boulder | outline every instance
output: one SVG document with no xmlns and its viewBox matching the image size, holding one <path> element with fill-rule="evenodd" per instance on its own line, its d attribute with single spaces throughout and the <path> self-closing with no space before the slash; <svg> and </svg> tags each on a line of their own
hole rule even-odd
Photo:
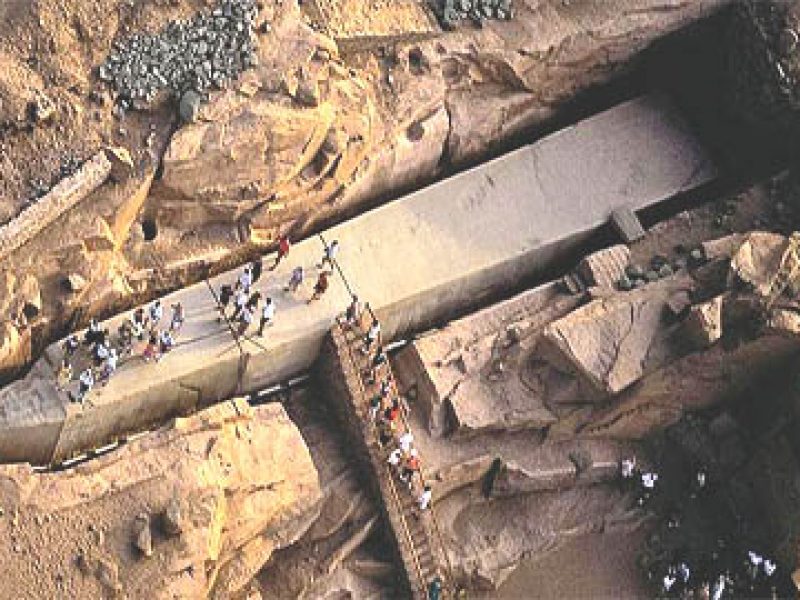
<svg viewBox="0 0 800 600">
<path fill-rule="evenodd" d="M 173 497 L 167 506 L 162 516 L 162 524 L 164 532 L 170 536 L 179 536 L 183 531 L 183 519 L 179 497 Z"/>
<path fill-rule="evenodd" d="M 134 521 L 133 530 L 133 537 L 132 541 L 135 548 L 145 557 L 151 557 L 153 553 L 153 545 L 150 518 L 147 513 L 140 513 Z"/>
<path fill-rule="evenodd" d="M 707 302 L 692 306 L 684 323 L 684 332 L 690 343 L 697 349 L 709 347 L 722 337 L 722 314 L 725 295 L 720 295 Z"/>
<path fill-rule="evenodd" d="M 320 494 L 318 475 L 302 437 L 279 403 L 252 408 L 243 399 L 220 404 L 131 441 L 111 453 L 64 471 L 36 472 L 27 465 L 0 466 L 0 507 L 19 516 L 14 540 L 30 552 L 13 553 L 11 535 L 0 536 L 0 546 L 8 564 L 2 588 L 12 596 L 53 597 L 105 597 L 109 584 L 121 586 L 120 593 L 128 597 L 233 597 L 243 590 L 274 551 L 292 543 L 305 529 L 316 512 Z M 150 515 L 163 515 L 173 524 L 180 521 L 181 536 L 162 535 L 150 525 Z M 99 558 L 114 566 L 105 577 L 98 567 Z M 175 519 L 175 499 L 180 498 L 180 519 Z M 78 564 L 67 557 L 84 556 Z M 61 588 L 55 589 L 58 574 Z"/>
<path fill-rule="evenodd" d="M 184 122 L 185 123 L 194 123 L 197 119 L 203 100 L 203 96 L 195 90 L 188 90 L 181 95 L 179 106 L 179 115 Z"/>
<path fill-rule="evenodd" d="M 77 273 L 70 273 L 66 279 L 66 284 L 70 292 L 77 293 L 86 288 L 87 282 L 85 278 L 81 274 Z"/>
<path fill-rule="evenodd" d="M 779 267 L 783 254 L 787 247 L 788 242 L 786 237 L 779 234 L 760 232 L 754 232 L 749 234 L 735 252 L 730 262 L 730 268 L 733 275 L 761 296 L 766 297 L 769 293 L 772 280 Z"/>
<path fill-rule="evenodd" d="M 617 294 L 593 301 L 546 326 L 537 353 L 546 360 L 565 371 L 577 374 L 587 385 L 586 400 L 598 400 L 618 393 L 638 380 L 653 363 L 658 361 L 667 349 L 662 317 L 669 299 L 675 292 L 692 288 L 692 281 L 686 278 L 675 277 L 623 294 Z"/>
<path fill-rule="evenodd" d="M 597 286 L 605 288 L 613 288 L 622 277 L 630 260 L 630 251 L 627 246 L 620 244 L 599 251 L 586 256 L 579 264 L 577 272 L 583 279 L 587 286 Z"/>
</svg>

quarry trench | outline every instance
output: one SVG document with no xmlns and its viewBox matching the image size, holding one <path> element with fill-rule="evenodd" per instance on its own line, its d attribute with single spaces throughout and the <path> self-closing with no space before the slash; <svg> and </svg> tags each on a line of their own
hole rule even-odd
<svg viewBox="0 0 800 600">
<path fill-rule="evenodd" d="M 340 239 L 345 248 L 339 262 L 352 284 L 380 316 L 386 339 L 419 330 L 488 301 L 500 289 L 513 289 L 521 279 L 539 277 L 606 223 L 610 210 L 623 206 L 641 209 L 714 180 L 718 172 L 677 111 L 661 96 L 647 96 L 630 101 L 529 146 L 362 215 L 326 232 L 326 239 Z M 94 406 L 80 411 L 53 388 L 51 371 L 59 364 L 61 349 L 55 343 L 25 378 L 0 392 L 20 406 L 17 414 L 7 411 L 0 434 L 0 454 L 5 459 L 47 463 L 141 428 L 143 418 L 151 422 L 239 394 L 253 392 L 302 372 L 313 363 L 322 336 L 329 328 L 330 320 L 348 304 L 346 290 L 338 284 L 317 304 L 307 307 L 279 290 L 289 271 L 281 267 L 266 277 L 273 282 L 266 291 L 288 305 L 262 342 L 245 343 L 249 357 L 242 377 L 239 373 L 239 352 L 216 322 L 214 303 L 205 282 L 163 297 L 164 307 L 180 300 L 187 312 L 181 343 L 169 354 L 169 370 L 145 365 L 122 366 L 107 386 L 94 392 Z M 321 252 L 322 244 L 313 237 L 293 246 L 293 260 L 312 265 Z M 37 451 L 27 450 L 14 439 L 24 429 L 31 440 L 56 434 L 61 441 L 45 442 Z M 223 275 L 210 280 L 214 290 L 233 275 Z M 487 229 L 504 233 L 495 239 L 482 235 Z M 106 325 L 114 332 L 121 321 L 117 317 Z M 585 196 L 587 186 L 593 190 L 591 199 Z M 403 253 L 403 265 L 398 264 L 398 251 Z"/>
</svg>

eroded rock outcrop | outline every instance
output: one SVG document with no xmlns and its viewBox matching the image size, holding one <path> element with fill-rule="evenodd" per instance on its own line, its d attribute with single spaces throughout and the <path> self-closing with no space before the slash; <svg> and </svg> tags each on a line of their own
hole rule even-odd
<svg viewBox="0 0 800 600">
<path fill-rule="evenodd" d="M 63 472 L 39 473 L 24 465 L 0 468 L 0 526 L 6 559 L 2 568 L 5 594 L 45 597 L 100 597 L 121 594 L 138 597 L 227 597 L 244 588 L 276 549 L 289 545 L 303 532 L 317 511 L 320 494 L 317 472 L 302 438 L 279 404 L 251 409 L 245 401 L 235 400 L 201 412 L 133 441 L 108 455 Z M 176 502 L 179 507 L 180 527 L 176 526 Z"/>
</svg>

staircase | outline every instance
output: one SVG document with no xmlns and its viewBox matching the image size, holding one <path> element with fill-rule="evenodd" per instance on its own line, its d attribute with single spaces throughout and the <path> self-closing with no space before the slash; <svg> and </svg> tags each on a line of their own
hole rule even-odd
<svg viewBox="0 0 800 600">
<path fill-rule="evenodd" d="M 388 364 L 382 366 L 376 382 L 369 382 L 369 366 L 372 355 L 361 353 L 364 330 L 363 326 L 350 327 L 338 322 L 330 334 L 329 343 L 333 346 L 345 384 L 343 403 L 348 413 L 345 417 L 351 434 L 359 436 L 358 445 L 366 449 L 366 458 L 375 488 L 379 495 L 384 514 L 395 542 L 412 597 L 423 599 L 428 598 L 428 587 L 438 577 L 442 588 L 442 597 L 453 597 L 451 568 L 436 518 L 433 502 L 428 510 L 420 511 L 417 502 L 418 495 L 426 482 L 421 473 L 417 480 L 421 483 L 411 490 L 396 474 L 386 460 L 394 445 L 392 441 L 385 447 L 381 446 L 376 425 L 369 419 L 369 400 L 378 393 L 379 381 L 389 373 L 391 368 Z M 398 435 L 408 428 L 407 416 L 403 414 L 398 429 Z M 391 394 L 398 395 L 395 387 Z"/>
</svg>

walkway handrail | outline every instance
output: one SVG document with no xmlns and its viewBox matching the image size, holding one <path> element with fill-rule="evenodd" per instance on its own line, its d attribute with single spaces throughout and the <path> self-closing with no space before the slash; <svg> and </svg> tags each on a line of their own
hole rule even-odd
<svg viewBox="0 0 800 600">
<path fill-rule="evenodd" d="M 435 513 L 433 500 L 431 500 L 429 508 L 432 523 L 433 523 L 436 536 L 446 563 L 447 573 L 447 579 L 448 585 L 452 585 L 454 581 L 453 578 L 452 566 L 446 548 Z M 400 412 L 404 425 L 407 431 L 411 431 L 408 419 L 406 413 L 406 407 L 401 403 L 402 410 Z M 397 398 L 401 397 L 393 376 L 390 384 Z M 427 485 L 422 468 L 419 468 L 419 476 L 423 487 Z"/>
<path fill-rule="evenodd" d="M 393 480 L 392 475 L 387 466 L 389 484 L 393 499 L 399 515 L 407 543 L 411 552 L 417 574 L 420 581 L 421 589 L 425 591 L 427 583 L 422 572 L 420 561 L 406 521 L 402 505 Z M 346 333 L 343 328 L 339 319 L 337 317 L 336 322 L 336 326 L 341 333 L 347 349 L 348 356 L 352 365 L 355 370 L 356 378 L 358 382 L 359 391 L 365 400 L 368 399 L 361 378 L 361 370 L 353 354 L 352 348 L 346 339 Z M 371 429 L 376 428 L 373 422 Z"/>
</svg>

